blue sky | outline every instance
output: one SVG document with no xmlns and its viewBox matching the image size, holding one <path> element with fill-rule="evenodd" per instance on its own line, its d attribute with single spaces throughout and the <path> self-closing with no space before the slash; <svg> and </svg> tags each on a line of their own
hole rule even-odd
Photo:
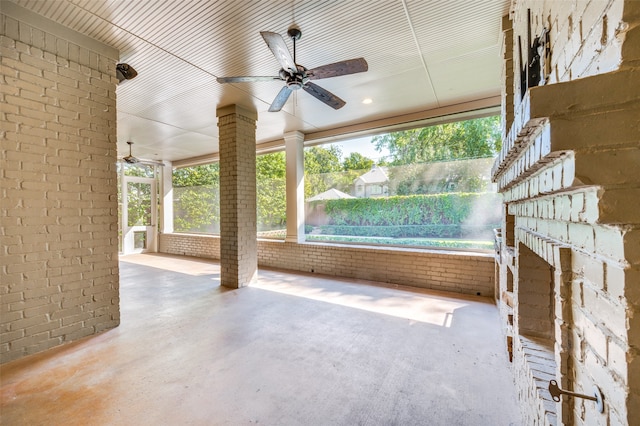
<svg viewBox="0 0 640 426">
<path fill-rule="evenodd" d="M 388 150 L 384 149 L 381 153 L 377 151 L 371 141 L 372 137 L 363 137 L 336 143 L 334 145 L 340 146 L 344 158 L 348 156 L 353 152 L 358 152 L 364 156 L 376 161 L 389 154 Z"/>
</svg>

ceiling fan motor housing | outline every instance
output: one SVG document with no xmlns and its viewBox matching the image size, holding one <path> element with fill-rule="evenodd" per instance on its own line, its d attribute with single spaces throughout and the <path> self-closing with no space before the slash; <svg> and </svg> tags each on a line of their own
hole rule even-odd
<svg viewBox="0 0 640 426">
<path fill-rule="evenodd" d="M 309 80 L 309 78 L 306 73 L 307 69 L 300 65 L 296 64 L 297 71 L 289 71 L 282 69 L 280 71 L 280 78 L 286 82 L 287 87 L 293 90 L 297 90 L 303 87 Z"/>
<path fill-rule="evenodd" d="M 294 40 L 299 40 L 301 37 L 301 30 L 298 28 L 294 26 L 290 27 L 287 32 L 288 36 Z"/>
<path fill-rule="evenodd" d="M 308 80 L 308 78 L 303 74 L 299 73 L 295 73 L 287 78 L 286 83 L 289 88 L 293 90 L 296 90 L 301 89 Z"/>
</svg>

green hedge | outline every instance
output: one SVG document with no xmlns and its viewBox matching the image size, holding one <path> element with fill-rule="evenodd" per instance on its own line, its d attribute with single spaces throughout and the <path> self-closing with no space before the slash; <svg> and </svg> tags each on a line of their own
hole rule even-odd
<svg viewBox="0 0 640 426">
<path fill-rule="evenodd" d="M 501 201 L 500 194 L 492 193 L 445 193 L 440 194 L 397 196 L 378 198 L 340 199 L 326 201 L 325 211 L 330 220 L 329 225 L 346 226 L 397 226 L 416 225 L 420 226 L 431 225 L 460 225 L 471 220 L 476 225 L 495 225 L 499 222 Z"/>
</svg>

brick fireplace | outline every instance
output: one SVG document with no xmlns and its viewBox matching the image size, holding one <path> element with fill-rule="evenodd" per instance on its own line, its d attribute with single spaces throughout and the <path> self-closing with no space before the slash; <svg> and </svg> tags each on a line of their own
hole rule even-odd
<svg viewBox="0 0 640 426">
<path fill-rule="evenodd" d="M 493 168 L 493 178 L 504 198 L 503 221 L 497 242 L 497 291 L 507 350 L 511 357 L 526 424 L 587 424 L 591 425 L 634 424 L 640 419 L 639 319 L 640 267 L 640 215 L 637 208 L 640 192 L 640 1 L 513 1 L 510 14 L 503 21 L 504 36 L 503 99 L 503 148 Z M 604 412 L 600 413 L 593 401 L 565 396 L 557 403 L 552 400 L 547 387 L 553 378 L 562 389 L 590 395 L 596 385 L 605 397 Z M 547 44 L 539 49 L 540 77 L 531 84 L 531 54 L 527 46 L 547 35 Z"/>
</svg>

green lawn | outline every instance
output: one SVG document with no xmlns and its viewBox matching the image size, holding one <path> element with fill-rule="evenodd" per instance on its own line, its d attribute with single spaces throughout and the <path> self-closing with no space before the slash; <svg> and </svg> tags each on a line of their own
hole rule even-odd
<svg viewBox="0 0 640 426">
<path fill-rule="evenodd" d="M 376 244 L 394 246 L 432 247 L 447 248 L 476 249 L 483 250 L 493 250 L 494 246 L 494 241 L 470 240 L 439 238 L 400 238 L 378 237 L 350 236 L 320 235 L 306 234 L 306 241 L 315 242 L 340 242 L 370 244 Z M 286 230 L 275 230 L 266 232 L 258 232 L 258 238 L 277 239 L 284 239 L 286 235 Z"/>
<path fill-rule="evenodd" d="M 394 238 L 374 237 L 342 236 L 320 235 L 306 235 L 306 241 L 329 242 L 341 242 L 360 243 L 409 246 L 430 247 L 457 248 L 491 250 L 495 247 L 493 241 L 464 240 L 452 239 L 424 238 Z"/>
</svg>

